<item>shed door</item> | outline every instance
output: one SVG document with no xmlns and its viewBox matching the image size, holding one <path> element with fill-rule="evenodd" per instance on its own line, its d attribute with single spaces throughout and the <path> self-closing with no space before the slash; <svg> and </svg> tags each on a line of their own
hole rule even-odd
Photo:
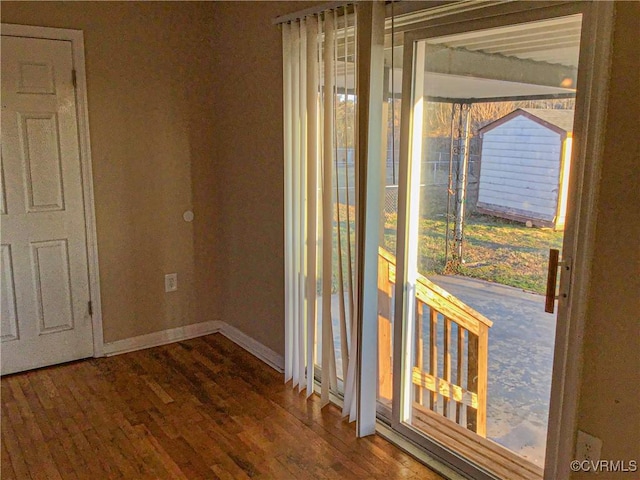
<svg viewBox="0 0 640 480">
<path fill-rule="evenodd" d="M 6 36 L 2 35 L 2 137 L 1 254 L 2 265 L 1 286 L 1 301 L 2 375 L 86 357 L 93 355 L 92 326 L 89 310 L 89 292 L 83 192 L 79 151 L 71 42 Z"/>
</svg>

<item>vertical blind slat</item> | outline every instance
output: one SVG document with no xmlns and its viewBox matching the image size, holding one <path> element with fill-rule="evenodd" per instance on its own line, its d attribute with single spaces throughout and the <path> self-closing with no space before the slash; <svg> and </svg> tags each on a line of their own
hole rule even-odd
<svg viewBox="0 0 640 480">
<path fill-rule="evenodd" d="M 292 104 L 291 100 L 292 92 L 291 69 L 291 25 L 286 23 L 283 27 L 283 85 L 284 93 L 283 97 L 284 149 L 285 179 L 284 183 L 285 203 L 284 219 L 285 229 L 285 251 L 291 251 L 294 244 L 294 229 L 292 208 L 293 204 L 292 139 Z M 294 260 L 286 254 L 285 262 L 285 383 L 292 379 L 293 371 L 293 365 L 291 352 L 293 343 L 294 296 L 293 292 L 295 271 Z"/>
<path fill-rule="evenodd" d="M 307 263 L 306 246 L 308 231 L 307 232 L 306 212 L 308 197 L 306 186 L 306 164 L 307 152 L 306 148 L 307 138 L 306 78 L 306 21 L 300 21 L 299 48 L 298 52 L 299 58 L 299 89 L 298 93 L 299 101 L 300 145 L 299 151 L 300 181 L 301 194 L 299 214 L 300 236 L 300 254 L 301 268 L 299 278 L 300 301 L 301 305 L 300 316 L 300 326 L 298 330 L 298 363 L 299 367 L 298 392 L 306 385 L 306 358 L 307 312 L 306 281 L 307 271 Z"/>
<path fill-rule="evenodd" d="M 350 197 L 349 192 L 350 188 L 348 168 L 347 154 L 351 145 L 349 141 L 348 131 L 349 123 L 348 94 L 348 57 L 347 53 L 349 22 L 349 18 L 346 14 L 346 9 L 342 9 L 343 27 L 340 33 L 343 41 L 342 79 L 344 104 L 343 133 L 343 142 L 345 154 L 345 195 L 347 274 L 347 299 L 348 313 L 346 326 L 349 357 L 349 361 L 346 367 L 346 378 L 345 395 L 342 416 L 349 416 L 350 421 L 355 421 L 356 417 L 355 372 L 355 363 L 350 360 L 356 356 L 356 338 L 353 334 L 355 329 L 353 278 L 351 241 L 350 214 Z M 357 152 L 354 156 L 354 170 L 356 165 Z M 338 62 L 338 54 L 335 62 Z"/>
<path fill-rule="evenodd" d="M 328 15 L 324 26 L 325 35 L 323 55 L 324 67 L 323 126 L 324 130 L 323 140 L 324 144 L 323 153 L 322 203 L 323 217 L 323 279 L 322 299 L 323 303 L 322 314 L 322 373 L 328 372 L 331 377 L 329 382 L 322 380 L 321 393 L 322 406 L 329 404 L 329 385 L 335 383 L 335 367 L 331 368 L 331 357 L 334 356 L 331 303 L 332 279 L 332 194 L 331 181 L 333 176 L 332 167 L 333 139 L 331 133 L 333 129 L 333 66 L 332 50 L 334 34 L 333 16 Z"/>
<path fill-rule="evenodd" d="M 317 171 L 318 157 L 318 110 L 317 106 L 318 86 L 318 77 L 317 73 L 318 63 L 317 55 L 318 29 L 316 17 L 308 17 L 307 21 L 306 38 L 306 71 L 307 141 L 307 231 L 306 243 L 307 263 L 306 285 L 307 293 L 307 332 L 306 336 L 307 376 L 306 381 L 307 397 L 313 393 L 315 336 L 317 301 L 316 291 L 317 285 L 317 201 L 318 179 Z"/>
<path fill-rule="evenodd" d="M 338 151 L 339 145 L 337 131 L 338 121 L 337 117 L 339 89 L 338 90 L 337 71 L 338 52 L 337 48 L 339 32 L 338 27 L 337 13 L 335 10 L 326 15 L 332 17 L 334 30 L 333 41 L 331 46 L 333 69 L 333 83 L 334 89 L 331 93 L 334 122 L 334 127 L 332 131 L 326 133 L 331 135 L 333 139 L 336 189 L 335 206 L 337 227 L 338 289 L 339 322 L 341 347 L 342 371 L 343 379 L 348 368 L 349 358 L 348 346 L 346 341 L 347 335 L 347 322 L 346 318 L 345 297 L 344 269 L 342 227 L 341 229 L 342 222 L 340 206 L 340 191 L 339 158 Z"/>
<path fill-rule="evenodd" d="M 300 85 L 300 58 L 299 54 L 300 44 L 300 24 L 295 22 L 292 26 L 292 49 L 291 53 L 292 71 L 292 88 L 291 92 L 292 112 L 292 130 L 293 134 L 292 143 L 293 156 L 292 161 L 293 203 L 292 207 L 293 221 L 295 225 L 293 229 L 293 243 L 294 275 L 293 282 L 294 306 L 292 332 L 292 378 L 294 387 L 299 384 L 300 370 L 300 351 L 299 347 L 302 301 L 302 293 L 300 289 L 300 278 L 302 269 L 301 250 L 300 212 L 302 200 L 302 196 L 300 180 L 300 146 L 301 142 L 300 105 L 299 91 Z"/>
</svg>

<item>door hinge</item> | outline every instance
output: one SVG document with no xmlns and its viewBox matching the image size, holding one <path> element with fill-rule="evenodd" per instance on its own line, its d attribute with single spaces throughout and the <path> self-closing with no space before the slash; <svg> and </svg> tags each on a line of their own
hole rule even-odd
<svg viewBox="0 0 640 480">
<path fill-rule="evenodd" d="M 73 71 L 72 69 L 72 83 L 74 88 L 77 88 L 77 76 L 75 68 Z"/>
<path fill-rule="evenodd" d="M 91 317 L 93 314 L 92 302 L 90 300 L 88 303 L 88 312 Z"/>
</svg>

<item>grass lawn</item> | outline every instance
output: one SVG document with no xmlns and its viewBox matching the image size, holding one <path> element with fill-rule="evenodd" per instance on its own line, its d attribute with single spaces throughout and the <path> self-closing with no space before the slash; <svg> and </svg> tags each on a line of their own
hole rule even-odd
<svg viewBox="0 0 640 480">
<path fill-rule="evenodd" d="M 466 243 L 463 254 L 465 262 L 460 268 L 459 274 L 520 288 L 541 294 L 545 293 L 547 272 L 548 254 L 550 248 L 562 249 L 563 232 L 557 232 L 547 228 L 528 228 L 522 224 L 488 216 L 476 216 L 470 218 L 465 229 Z"/>
<path fill-rule="evenodd" d="M 458 267 L 457 272 L 448 272 L 502 284 L 541 294 L 545 292 L 549 248 L 561 249 L 563 236 L 563 232 L 557 232 L 547 228 L 529 228 L 519 223 L 484 215 L 472 215 L 465 222 L 463 253 L 464 263 Z M 419 251 L 419 272 L 426 276 L 445 273 L 445 252 L 446 224 L 443 218 L 421 220 Z M 397 214 L 386 215 L 385 224 L 384 245 L 386 249 L 396 254 L 396 236 Z M 341 213 L 341 235 L 344 249 L 346 249 L 346 209 L 343 204 L 340 209 Z M 350 209 L 352 243 L 355 241 L 354 209 Z M 337 291 L 337 275 L 333 275 L 334 292 Z M 337 245 L 337 237 L 334 232 L 334 252 Z M 346 283 L 347 265 L 343 265 Z M 334 254 L 334 262 L 338 264 Z"/>
</svg>

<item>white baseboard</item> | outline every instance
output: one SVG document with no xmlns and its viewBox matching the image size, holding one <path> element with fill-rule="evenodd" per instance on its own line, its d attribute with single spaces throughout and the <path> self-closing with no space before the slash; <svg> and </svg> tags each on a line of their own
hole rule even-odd
<svg viewBox="0 0 640 480">
<path fill-rule="evenodd" d="M 272 350 L 236 328 L 222 321 L 222 326 L 220 330 L 220 333 L 259 359 L 273 368 L 280 373 L 284 373 L 284 358 Z"/>
<path fill-rule="evenodd" d="M 143 335 L 107 343 L 104 346 L 104 352 L 106 356 L 116 355 L 158 346 L 201 336 L 219 332 L 221 330 L 223 322 L 215 321 L 209 321 L 165 330 Z"/>
<path fill-rule="evenodd" d="M 116 341 L 104 344 L 104 355 L 112 356 L 154 347 L 215 333 L 220 333 L 280 373 L 284 372 L 284 361 L 283 357 L 246 334 L 225 322 L 217 321 L 208 321 L 170 329 Z"/>
</svg>

